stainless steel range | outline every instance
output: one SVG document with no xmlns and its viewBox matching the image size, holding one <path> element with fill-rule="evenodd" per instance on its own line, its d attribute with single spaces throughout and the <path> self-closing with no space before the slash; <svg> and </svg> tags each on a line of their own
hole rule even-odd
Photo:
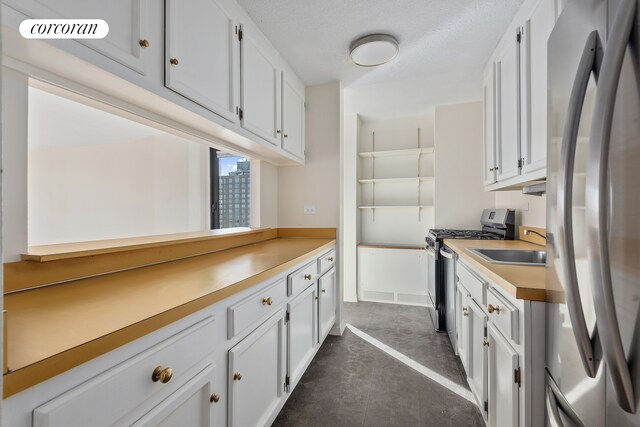
<svg viewBox="0 0 640 427">
<path fill-rule="evenodd" d="M 462 239 L 491 240 L 514 239 L 515 231 L 515 211 L 510 209 L 484 209 L 481 219 L 482 230 L 436 229 L 431 229 L 426 238 L 426 249 L 429 255 L 428 281 L 429 311 L 435 327 L 438 332 L 448 332 L 453 343 L 455 343 L 454 321 L 455 269 L 453 261 L 454 254 L 444 247 L 443 239 Z"/>
</svg>

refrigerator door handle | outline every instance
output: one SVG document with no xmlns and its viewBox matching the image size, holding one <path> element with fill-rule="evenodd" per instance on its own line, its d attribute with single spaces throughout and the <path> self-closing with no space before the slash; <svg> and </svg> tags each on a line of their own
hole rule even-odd
<svg viewBox="0 0 640 427">
<path fill-rule="evenodd" d="M 585 427 L 560 390 L 548 371 L 546 371 L 546 391 L 545 402 L 549 424 L 553 427 Z M 567 425 L 565 424 L 560 416 L 560 410 L 566 415 L 566 420 L 571 424 Z"/>
<path fill-rule="evenodd" d="M 586 323 L 580 295 L 576 269 L 572 219 L 573 177 L 579 125 L 585 97 L 590 77 L 593 71 L 597 77 L 596 51 L 598 47 L 598 31 L 593 31 L 587 38 L 580 60 L 570 96 L 567 114 L 568 118 L 563 132 L 557 188 L 557 205 L 558 225 L 557 248 L 563 273 L 561 278 L 564 285 L 568 311 L 583 367 L 589 377 L 595 377 L 595 369 L 593 345 Z"/>
<path fill-rule="evenodd" d="M 449 252 L 449 250 L 445 250 L 446 248 L 444 247 L 440 249 L 440 255 L 447 259 L 453 259 L 453 253 Z"/>
<path fill-rule="evenodd" d="M 615 15 L 601 65 L 589 144 L 586 185 L 586 207 L 588 258 L 592 279 L 593 293 L 598 327 L 605 360 L 618 403 L 624 411 L 635 413 L 635 403 L 633 385 L 623 346 L 615 308 L 608 243 L 608 208 L 610 193 L 608 183 L 608 165 L 614 108 L 624 58 L 636 15 L 636 0 L 621 0 Z"/>
</svg>

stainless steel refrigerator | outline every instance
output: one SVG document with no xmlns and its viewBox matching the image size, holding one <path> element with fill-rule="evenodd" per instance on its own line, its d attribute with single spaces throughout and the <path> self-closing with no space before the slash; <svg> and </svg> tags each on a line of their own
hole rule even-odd
<svg viewBox="0 0 640 427">
<path fill-rule="evenodd" d="M 621 426 L 640 426 L 640 24 L 640 0 L 560 0 L 563 9 L 548 42 L 548 115 L 547 248 L 547 282 L 555 302 L 547 305 L 547 328 L 545 405 L 548 425 Z"/>
</svg>

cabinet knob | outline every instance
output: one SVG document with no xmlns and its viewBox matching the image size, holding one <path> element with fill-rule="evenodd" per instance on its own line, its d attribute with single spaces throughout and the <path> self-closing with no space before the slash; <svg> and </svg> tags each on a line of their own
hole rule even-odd
<svg viewBox="0 0 640 427">
<path fill-rule="evenodd" d="M 284 136 L 283 134 L 284 138 L 288 138 L 288 134 L 284 134 Z"/>
<path fill-rule="evenodd" d="M 273 302 L 272 298 L 270 297 L 264 297 L 262 300 L 262 304 L 265 305 L 271 306 Z"/>
<path fill-rule="evenodd" d="M 490 344 L 488 340 L 484 339 L 482 342 L 482 344 L 484 347 L 488 347 Z"/>
<path fill-rule="evenodd" d="M 239 381 L 243 378 L 242 377 L 241 373 L 237 372 L 235 372 L 233 378 L 235 381 Z"/>
<path fill-rule="evenodd" d="M 496 312 L 498 315 L 500 311 L 500 309 L 499 307 L 495 307 L 491 304 L 489 304 L 487 308 L 487 309 L 490 314 Z"/>
<path fill-rule="evenodd" d="M 281 130 L 279 129 L 277 129 L 276 132 L 277 134 L 281 134 Z"/>
<path fill-rule="evenodd" d="M 164 368 L 161 366 L 157 366 L 154 370 L 152 374 L 152 382 L 159 382 L 164 384 L 167 383 L 171 380 L 173 373 L 172 369 L 168 367 Z"/>
<path fill-rule="evenodd" d="M 170 61 L 169 61 L 171 65 L 177 66 L 179 63 L 178 59 L 176 58 L 170 58 Z"/>
<path fill-rule="evenodd" d="M 469 316 L 468 308 L 464 307 L 462 309 L 464 317 L 465 316 Z"/>
<path fill-rule="evenodd" d="M 149 47 L 149 41 L 145 39 L 141 39 L 143 40 L 139 40 L 139 43 L 140 47 L 145 48 Z"/>
<path fill-rule="evenodd" d="M 498 166 L 495 166 L 494 170 L 497 171 L 499 170 Z"/>
<path fill-rule="evenodd" d="M 311 274 L 305 274 L 304 277 L 305 280 L 311 280 Z"/>
<path fill-rule="evenodd" d="M 316 295 L 315 300 L 318 300 L 318 296 L 317 297 Z"/>
<path fill-rule="evenodd" d="M 328 259 L 327 257 L 328 261 L 333 262 L 334 261 L 334 257 L 328 257 Z"/>
<path fill-rule="evenodd" d="M 490 172 L 494 171 L 494 168 L 489 168 L 489 170 Z"/>
<path fill-rule="evenodd" d="M 326 290 L 324 289 L 322 289 L 322 293 L 326 293 Z"/>
<path fill-rule="evenodd" d="M 217 403 L 219 401 L 220 397 L 219 395 L 214 393 L 210 397 L 210 402 L 213 403 Z"/>
</svg>

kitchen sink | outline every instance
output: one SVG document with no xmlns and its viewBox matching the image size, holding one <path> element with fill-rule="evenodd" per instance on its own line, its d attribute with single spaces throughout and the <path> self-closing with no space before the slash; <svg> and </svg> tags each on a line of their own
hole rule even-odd
<svg viewBox="0 0 640 427">
<path fill-rule="evenodd" d="M 538 250 L 526 250 L 504 249 L 482 248 L 469 248 L 469 251 L 479 256 L 490 263 L 499 264 L 524 265 L 535 266 L 544 266 L 546 262 L 546 252 Z"/>
</svg>

